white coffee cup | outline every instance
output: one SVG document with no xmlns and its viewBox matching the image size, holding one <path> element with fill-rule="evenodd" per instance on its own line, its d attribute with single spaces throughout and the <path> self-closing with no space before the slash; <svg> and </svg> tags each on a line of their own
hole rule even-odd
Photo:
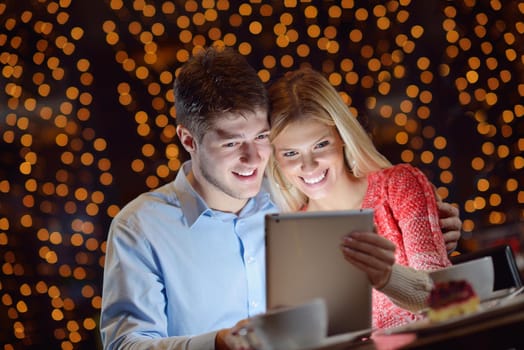
<svg viewBox="0 0 524 350">
<path fill-rule="evenodd" d="M 429 274 L 434 283 L 439 282 L 446 282 L 454 280 L 465 280 L 469 282 L 481 301 L 490 297 L 493 292 L 494 284 L 494 269 L 491 255 L 484 257 L 464 262 L 441 269 L 432 271 Z"/>
<path fill-rule="evenodd" d="M 244 330 L 244 338 L 252 348 L 262 350 L 285 349 L 293 350 L 308 347 L 313 347 L 320 344 L 326 338 L 327 334 L 328 320 L 327 307 L 324 300 L 319 297 L 308 302 L 296 306 L 279 308 L 250 318 Z"/>
</svg>

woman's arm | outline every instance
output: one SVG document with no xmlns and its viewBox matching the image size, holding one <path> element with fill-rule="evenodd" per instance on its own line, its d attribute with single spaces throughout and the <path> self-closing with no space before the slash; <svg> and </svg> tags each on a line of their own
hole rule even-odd
<svg viewBox="0 0 524 350">
<path fill-rule="evenodd" d="M 371 232 L 353 232 L 344 237 L 341 247 L 341 249 L 345 259 L 367 273 L 369 279 L 372 286 L 386 295 L 397 305 L 403 308 L 413 312 L 419 311 L 427 306 L 426 302 L 433 284 L 428 274 L 424 271 L 418 271 L 412 268 L 395 264 L 395 244 L 383 237 Z"/>
<path fill-rule="evenodd" d="M 387 180 L 386 193 L 390 216 L 387 229 L 398 230 L 398 248 L 407 261 L 403 263 L 418 270 L 433 270 L 451 265 L 450 263 L 440 225 L 436 200 L 433 190 L 433 186 L 421 170 L 406 164 L 394 166 L 388 175 Z M 377 218 L 378 222 L 389 218 Z M 386 227 L 379 222 L 379 226 Z"/>
<path fill-rule="evenodd" d="M 426 271 L 415 270 L 415 269 L 397 264 L 392 266 L 392 273 L 389 282 L 380 291 L 389 297 L 396 305 L 412 312 L 418 312 L 427 307 L 427 301 L 431 290 L 433 286 L 433 282 Z"/>
</svg>

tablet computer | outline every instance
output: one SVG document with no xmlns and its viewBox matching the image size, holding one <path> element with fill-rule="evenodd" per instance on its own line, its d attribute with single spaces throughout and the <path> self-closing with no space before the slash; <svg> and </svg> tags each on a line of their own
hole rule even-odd
<svg viewBox="0 0 524 350">
<path fill-rule="evenodd" d="M 352 231 L 373 231 L 373 209 L 360 210 L 309 212 L 266 214 L 265 219 L 266 241 L 266 285 L 268 309 L 286 306 L 299 305 L 319 296 L 326 301 L 329 316 L 328 335 L 335 335 L 365 329 L 371 327 L 371 286 L 366 274 L 345 260 L 340 249 L 342 237 Z"/>
</svg>

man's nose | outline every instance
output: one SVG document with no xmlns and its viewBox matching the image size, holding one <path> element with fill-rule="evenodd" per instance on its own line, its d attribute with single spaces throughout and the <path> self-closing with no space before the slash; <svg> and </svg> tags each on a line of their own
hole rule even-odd
<svg viewBox="0 0 524 350">
<path fill-rule="evenodd" d="M 241 154 L 241 159 L 246 162 L 248 162 L 248 163 L 257 161 L 261 159 L 258 147 L 255 144 L 251 143 L 244 143 L 241 148 L 242 153 Z"/>
</svg>

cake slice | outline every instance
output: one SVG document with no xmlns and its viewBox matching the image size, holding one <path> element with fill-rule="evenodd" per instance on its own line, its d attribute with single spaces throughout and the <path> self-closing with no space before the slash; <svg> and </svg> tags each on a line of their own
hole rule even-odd
<svg viewBox="0 0 524 350">
<path fill-rule="evenodd" d="M 475 312 L 479 309 L 480 302 L 479 298 L 473 289 L 470 283 L 465 280 L 460 280 L 456 281 L 442 282 L 435 283 L 435 284 L 430 294 L 428 302 L 429 309 L 427 314 L 430 321 L 435 322 L 444 321 L 457 316 L 468 314 Z"/>
</svg>

